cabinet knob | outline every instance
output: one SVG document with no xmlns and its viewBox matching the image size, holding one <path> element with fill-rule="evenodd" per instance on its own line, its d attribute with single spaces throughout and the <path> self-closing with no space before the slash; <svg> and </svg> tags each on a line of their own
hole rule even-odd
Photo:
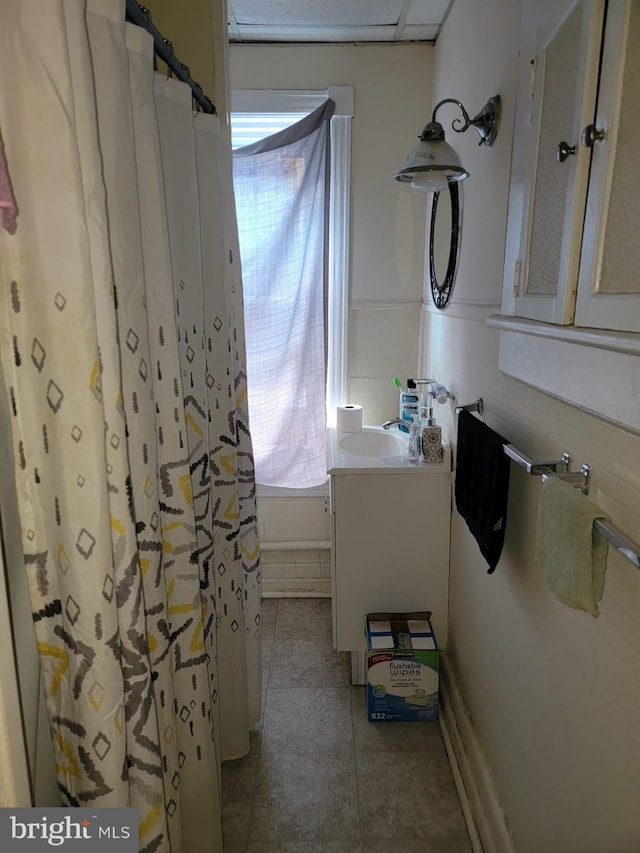
<svg viewBox="0 0 640 853">
<path fill-rule="evenodd" d="M 576 154 L 576 146 L 571 146 L 565 141 L 561 141 L 558 145 L 556 151 L 556 160 L 561 163 L 565 161 L 568 157 Z"/>
<path fill-rule="evenodd" d="M 605 135 L 605 131 L 602 129 L 597 129 L 595 125 L 591 124 L 584 128 L 581 137 L 581 144 L 585 147 L 592 147 L 596 141 L 600 141 L 604 139 Z"/>
</svg>

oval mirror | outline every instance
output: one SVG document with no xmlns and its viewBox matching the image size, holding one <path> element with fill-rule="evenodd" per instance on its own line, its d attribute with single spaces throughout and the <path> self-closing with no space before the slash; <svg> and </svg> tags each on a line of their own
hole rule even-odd
<svg viewBox="0 0 640 853">
<path fill-rule="evenodd" d="M 448 190 L 434 193 L 432 201 L 429 240 L 429 269 L 431 289 L 434 305 L 441 310 L 447 305 L 452 291 L 456 272 L 460 227 L 459 192 L 458 183 L 449 183 Z"/>
</svg>

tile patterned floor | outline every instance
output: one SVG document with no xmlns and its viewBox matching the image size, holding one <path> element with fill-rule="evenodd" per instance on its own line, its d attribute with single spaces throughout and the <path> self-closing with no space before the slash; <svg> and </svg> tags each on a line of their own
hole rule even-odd
<svg viewBox="0 0 640 853">
<path fill-rule="evenodd" d="M 263 663 L 263 718 L 252 733 L 251 752 L 243 759 L 223 764 L 223 828 L 225 853 L 439 853 L 471 853 L 471 846 L 438 723 L 406 723 L 378 724 L 367 722 L 365 688 L 351 685 L 349 656 L 332 650 L 331 627 L 331 602 L 327 599 L 266 599 L 263 603 L 264 626 Z"/>
</svg>

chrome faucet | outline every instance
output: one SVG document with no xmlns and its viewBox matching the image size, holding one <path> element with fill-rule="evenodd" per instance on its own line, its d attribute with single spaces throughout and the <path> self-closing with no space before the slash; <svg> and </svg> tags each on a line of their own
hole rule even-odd
<svg viewBox="0 0 640 853">
<path fill-rule="evenodd" d="M 409 426 L 409 422 L 403 419 L 399 418 L 395 418 L 387 421 L 382 424 L 383 429 L 388 430 L 395 424 L 403 426 L 408 430 Z"/>
</svg>

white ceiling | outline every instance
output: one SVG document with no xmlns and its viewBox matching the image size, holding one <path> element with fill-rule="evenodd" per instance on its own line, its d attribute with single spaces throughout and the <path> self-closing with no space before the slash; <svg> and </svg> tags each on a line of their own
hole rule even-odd
<svg viewBox="0 0 640 853">
<path fill-rule="evenodd" d="M 229 37 L 232 42 L 273 42 L 434 41 L 452 0 L 228 0 Z"/>
</svg>

